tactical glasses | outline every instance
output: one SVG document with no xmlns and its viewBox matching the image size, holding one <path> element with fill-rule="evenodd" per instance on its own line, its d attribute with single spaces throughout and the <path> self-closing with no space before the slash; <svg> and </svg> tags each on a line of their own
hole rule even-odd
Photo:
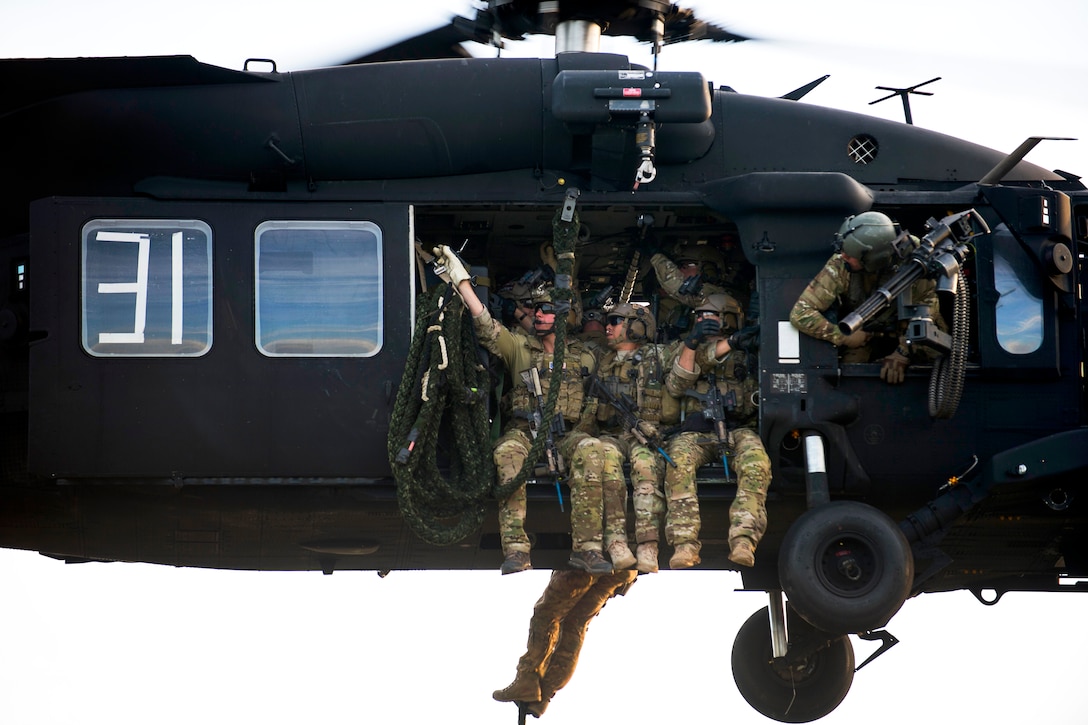
<svg viewBox="0 0 1088 725">
<path fill-rule="evenodd" d="M 610 315 L 606 318 L 607 322 L 607 325 L 618 326 L 624 324 L 625 317 L 618 315 Z"/>
<path fill-rule="evenodd" d="M 720 317 L 720 314 L 718 312 L 711 310 L 696 310 L 695 315 L 696 319 L 707 317 Z"/>
<path fill-rule="evenodd" d="M 540 311 L 543 314 L 556 314 L 556 307 L 553 303 L 549 302 L 539 302 L 534 305 L 534 310 Z"/>
</svg>

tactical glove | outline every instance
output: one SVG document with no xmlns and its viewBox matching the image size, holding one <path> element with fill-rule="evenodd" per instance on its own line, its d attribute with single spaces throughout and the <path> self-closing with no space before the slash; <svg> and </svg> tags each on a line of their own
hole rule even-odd
<svg viewBox="0 0 1088 725">
<path fill-rule="evenodd" d="M 760 328 L 757 324 L 743 328 L 731 334 L 727 341 L 731 350 L 740 350 L 748 352 L 752 352 L 759 349 L 759 336 Z"/>
<path fill-rule="evenodd" d="M 714 319 L 706 318 L 696 322 L 691 332 L 686 338 L 684 343 L 687 348 L 694 350 L 707 338 L 717 335 L 720 331 L 721 325 L 719 321 Z"/>
<path fill-rule="evenodd" d="M 698 274 L 684 280 L 679 287 L 678 294 L 684 296 L 692 296 L 699 295 L 702 289 L 703 284 L 702 275 Z"/>
</svg>

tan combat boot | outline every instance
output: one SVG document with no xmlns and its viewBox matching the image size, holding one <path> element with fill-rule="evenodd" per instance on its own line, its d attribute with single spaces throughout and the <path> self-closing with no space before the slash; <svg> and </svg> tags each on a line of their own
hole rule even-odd
<svg viewBox="0 0 1088 725">
<path fill-rule="evenodd" d="M 637 549 L 637 568 L 639 572 L 646 573 L 654 573 L 658 571 L 658 542 L 652 541 L 638 544 Z"/>
<path fill-rule="evenodd" d="M 512 551 L 506 555 L 504 560 L 500 568 L 501 574 L 505 575 L 532 569 L 530 557 L 529 553 L 518 551 Z"/>
<path fill-rule="evenodd" d="M 746 537 L 739 537 L 733 542 L 729 559 L 742 566 L 749 567 L 753 567 L 755 562 L 754 551 L 754 547 L 750 539 Z"/>
<path fill-rule="evenodd" d="M 686 542 L 677 545 L 674 553 L 670 560 L 669 565 L 671 569 L 680 569 L 693 567 L 701 562 L 699 552 L 700 546 L 696 543 Z"/>
<path fill-rule="evenodd" d="M 623 541 L 614 541 L 608 545 L 607 550 L 613 565 L 613 569 L 616 571 L 628 569 L 636 564 L 636 558 L 631 552 L 627 543 Z"/>
<path fill-rule="evenodd" d="M 537 702 L 541 700 L 540 678 L 537 672 L 519 670 L 515 679 L 508 687 L 493 692 L 493 699 L 504 702 Z"/>
</svg>

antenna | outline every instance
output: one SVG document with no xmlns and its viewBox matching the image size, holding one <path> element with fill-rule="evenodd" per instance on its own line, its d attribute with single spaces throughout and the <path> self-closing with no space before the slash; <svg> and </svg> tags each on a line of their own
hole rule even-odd
<svg viewBox="0 0 1088 725">
<path fill-rule="evenodd" d="M 931 92 L 918 91 L 917 89 L 921 87 L 937 81 L 942 77 L 937 77 L 930 80 L 905 88 L 897 88 L 878 86 L 875 89 L 890 91 L 892 92 L 888 95 L 869 103 L 870 106 L 896 96 L 901 96 L 905 117 L 905 122 L 909 125 L 913 125 L 913 121 L 909 101 L 909 95 L 912 94 L 928 96 L 933 96 Z"/>
</svg>

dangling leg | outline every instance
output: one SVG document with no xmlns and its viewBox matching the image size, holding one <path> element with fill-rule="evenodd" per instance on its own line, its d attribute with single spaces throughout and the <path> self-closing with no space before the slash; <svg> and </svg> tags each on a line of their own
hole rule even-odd
<svg viewBox="0 0 1088 725">
<path fill-rule="evenodd" d="M 715 445 L 700 442 L 705 436 L 699 433 L 690 432 L 679 434 L 669 442 L 669 453 L 676 465 L 665 467 L 665 494 L 667 505 L 665 517 L 665 540 L 675 548 L 669 563 L 671 569 L 689 568 L 700 563 L 701 544 L 699 537 L 701 522 L 696 482 L 696 472 L 701 465 L 712 459 Z"/>
<path fill-rule="evenodd" d="M 540 682 L 558 638 L 562 621 L 591 587 L 596 579 L 592 576 L 578 571 L 558 570 L 553 573 L 543 594 L 536 604 L 530 621 L 527 651 L 518 661 L 516 679 L 504 689 L 493 692 L 493 699 L 506 702 L 536 702 L 541 699 Z"/>
<path fill-rule="evenodd" d="M 627 487 L 623 471 L 624 454 L 621 448 L 622 442 L 610 437 L 601 438 L 604 456 L 603 480 L 604 520 L 604 544 L 615 570 L 629 569 L 637 562 L 629 547 L 627 529 Z"/>
<path fill-rule="evenodd" d="M 635 528 L 637 548 L 638 571 L 646 573 L 658 572 L 658 545 L 662 520 L 665 510 L 665 504 L 662 488 L 664 473 L 664 461 L 659 454 L 649 448 L 636 443 L 631 445 L 630 454 L 631 475 L 634 492 Z"/>
<path fill-rule="evenodd" d="M 627 570 L 599 577 L 563 620 L 558 641 L 547 664 L 540 682 L 541 701 L 529 704 L 528 711 L 536 717 L 541 715 L 554 695 L 569 682 L 573 674 L 589 623 L 604 606 L 608 599 L 624 591 L 635 579 L 638 572 Z"/>
<path fill-rule="evenodd" d="M 571 566 L 593 574 L 610 574 L 613 566 L 603 557 L 603 524 L 604 510 L 602 484 L 604 459 L 602 445 L 598 439 L 582 434 L 575 433 L 564 437 L 564 448 L 569 451 L 573 447 L 573 452 L 570 456 L 571 519 L 572 551 L 569 562 Z"/>
<path fill-rule="evenodd" d="M 524 527 L 527 510 L 527 500 L 525 487 L 521 486 L 510 494 L 507 498 L 498 502 L 499 528 L 504 559 L 500 570 L 503 575 L 531 569 L 530 552 L 531 545 Z M 500 486 L 514 480 L 528 456 L 531 443 L 523 432 L 512 428 L 497 443 L 494 452 L 494 458 Z"/>
<path fill-rule="evenodd" d="M 771 480 L 771 464 L 758 433 L 749 429 L 736 429 L 731 434 L 735 449 L 734 464 L 738 478 L 737 495 L 730 509 L 730 522 L 729 541 L 731 549 L 729 559 L 743 566 L 754 566 L 754 552 L 767 527 L 766 496 Z"/>
</svg>

